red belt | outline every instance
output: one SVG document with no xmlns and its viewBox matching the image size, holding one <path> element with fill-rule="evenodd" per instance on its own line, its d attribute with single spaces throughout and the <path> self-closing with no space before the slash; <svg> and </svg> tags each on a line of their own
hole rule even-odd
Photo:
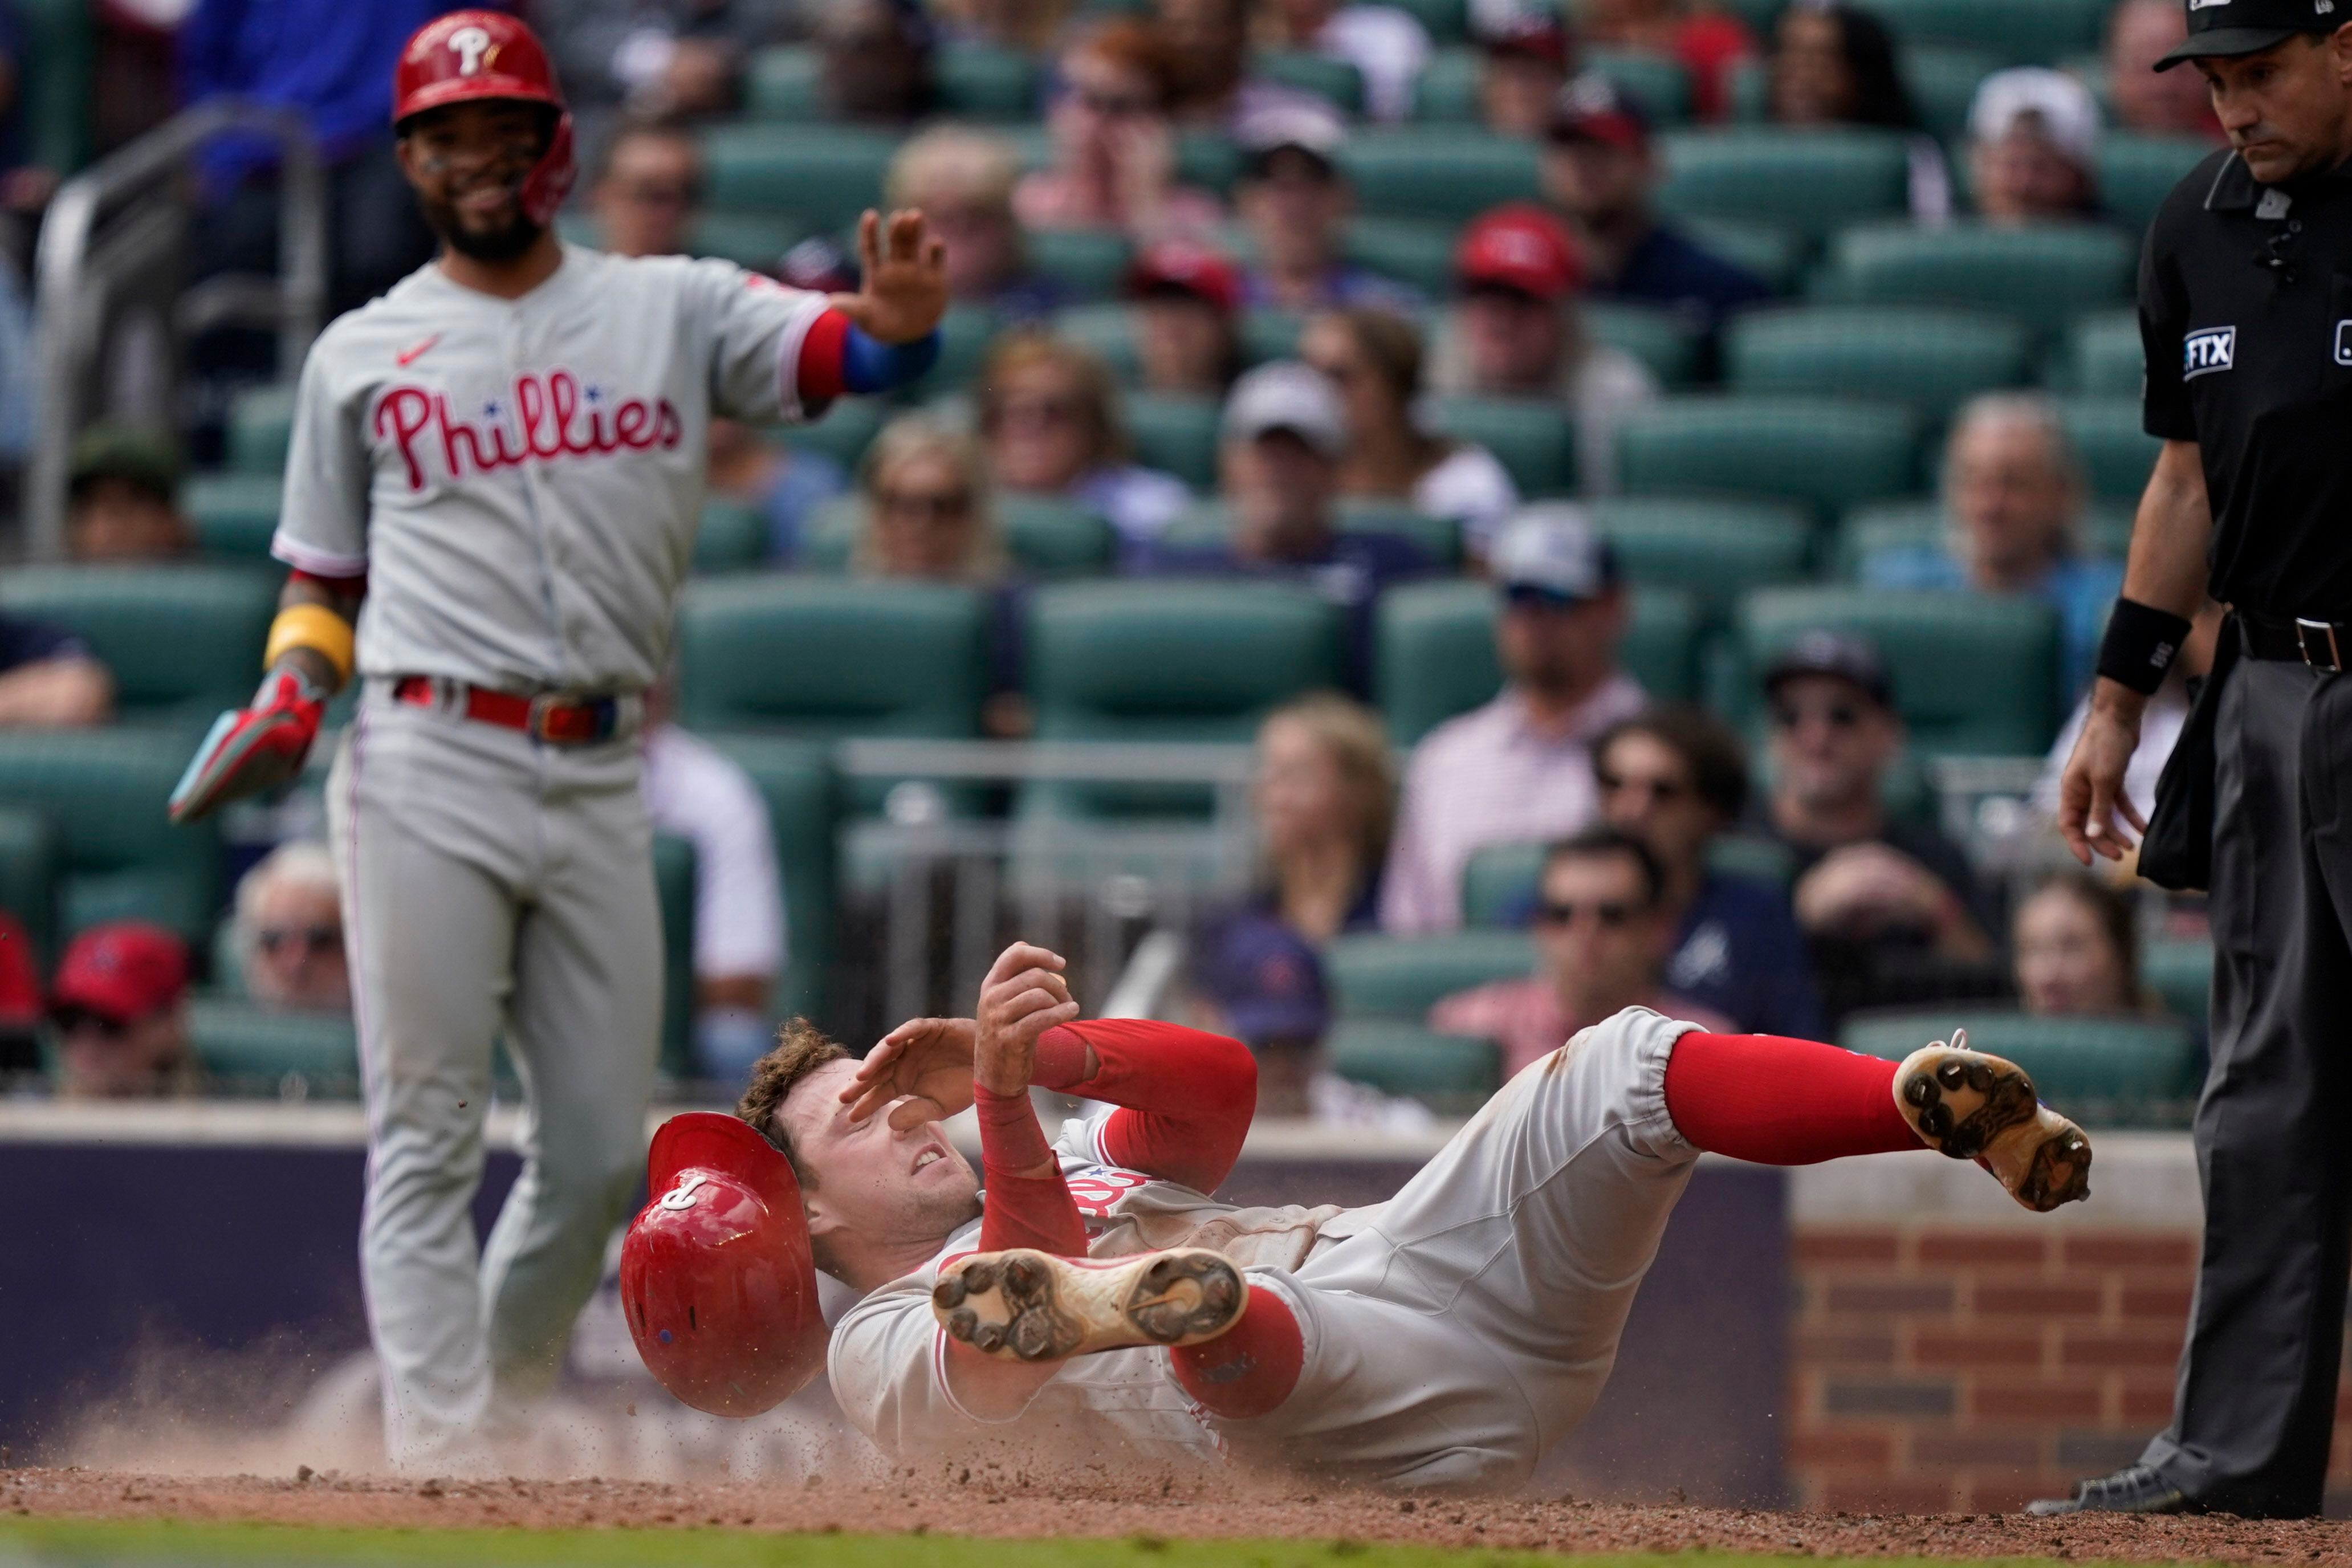
<svg viewBox="0 0 2352 1568">
<path fill-rule="evenodd" d="M 466 718 L 523 732 L 550 744 L 571 745 L 593 744 L 611 738 L 617 726 L 619 700 L 610 696 L 564 701 L 549 695 L 529 696 L 419 675 L 397 678 L 393 687 L 394 700 L 410 706 L 443 707 L 445 691 L 457 698 L 450 706 Z"/>
</svg>

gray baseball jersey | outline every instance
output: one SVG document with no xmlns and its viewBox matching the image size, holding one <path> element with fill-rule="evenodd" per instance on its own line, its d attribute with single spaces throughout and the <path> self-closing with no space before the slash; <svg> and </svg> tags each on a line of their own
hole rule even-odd
<svg viewBox="0 0 2352 1568">
<path fill-rule="evenodd" d="M 1359 1209 L 1235 1210 L 1181 1186 L 1105 1163 L 1095 1122 L 1068 1124 L 1055 1147 L 1099 1258 L 1183 1244 L 1215 1247 L 1246 1267 L 1253 1289 L 1278 1292 L 1299 1322 L 1306 1357 L 1298 1384 L 1280 1408 L 1253 1422 L 1213 1419 L 1171 1376 L 1165 1351 L 1133 1349 L 1071 1359 L 1006 1428 L 1027 1451 L 1054 1437 L 1087 1455 L 1121 1448 L 1152 1458 L 1238 1454 L 1276 1464 L 1309 1464 L 1381 1484 L 1500 1487 L 1525 1480 L 1543 1453 L 1580 1422 L 1605 1381 L 1636 1289 L 1698 1156 L 1666 1114 L 1663 1076 L 1675 1040 L 1696 1026 L 1633 1008 L 1591 1029 L 1520 1072 L 1389 1203 Z M 977 1224 L 959 1232 L 926 1269 L 867 1295 L 835 1325 L 829 1354 L 830 1381 L 845 1414 L 887 1449 L 904 1455 L 984 1437 L 990 1429 L 953 1400 L 929 1293 L 941 1264 L 978 1249 Z"/>
<path fill-rule="evenodd" d="M 362 675 L 425 674 L 509 690 L 597 693 L 643 690 L 662 669 L 675 596 L 688 569 L 703 497 L 708 427 L 713 415 L 764 423 L 798 418 L 798 350 L 826 301 L 718 260 L 620 258 L 569 246 L 555 275 L 520 299 L 505 300 L 457 285 L 432 264 L 331 326 L 312 347 L 301 376 L 275 555 L 298 569 L 327 576 L 369 575 L 369 591 L 359 622 L 358 669 Z"/>
</svg>

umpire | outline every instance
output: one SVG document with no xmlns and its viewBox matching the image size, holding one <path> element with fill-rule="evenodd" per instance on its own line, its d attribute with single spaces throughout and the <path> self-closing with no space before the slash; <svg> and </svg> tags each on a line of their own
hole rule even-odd
<svg viewBox="0 0 2352 1568">
<path fill-rule="evenodd" d="M 2319 1512 L 2335 1414 L 2352 1237 L 2352 1141 L 2339 1118 L 2352 1078 L 2352 681 L 2342 676 L 2352 658 L 2352 26 L 2336 0 L 2189 0 L 2189 37 L 2156 68 L 2190 63 L 2203 75 L 2230 142 L 2177 187 L 2155 220 L 2143 258 L 2138 303 L 2147 364 L 2145 427 L 2165 443 L 2137 513 L 2125 585 L 2102 650 L 2090 716 L 2063 777 L 2059 824 L 2078 859 L 2118 858 L 2132 847 L 2123 825 L 2147 833 L 2121 789 L 2144 709 L 2206 593 L 2233 610 L 2237 659 L 2218 658 L 2210 716 L 2210 913 L 2215 946 L 2210 1071 L 2193 1124 L 2207 1221 L 2172 1423 L 2134 1464 L 2031 1511 L 2206 1511 L 2287 1518 Z M 2168 773 L 2149 854 L 2166 839 L 2186 744 Z M 2192 864 L 2208 841 L 2189 834 Z"/>
</svg>

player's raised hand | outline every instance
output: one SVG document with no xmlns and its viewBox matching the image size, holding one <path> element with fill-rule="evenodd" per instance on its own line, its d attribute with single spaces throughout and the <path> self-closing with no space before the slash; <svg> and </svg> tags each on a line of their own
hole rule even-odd
<svg viewBox="0 0 2352 1568">
<path fill-rule="evenodd" d="M 1014 943 L 1000 955 L 982 983 L 975 1016 L 974 1081 L 997 1094 L 1014 1094 L 1025 1091 L 1033 1078 L 1036 1040 L 1048 1029 L 1076 1018 L 1080 1010 L 1062 973 L 1066 962 L 1058 954 L 1024 943 Z"/>
<path fill-rule="evenodd" d="M 869 208 L 861 218 L 857 235 L 862 284 L 857 294 L 833 295 L 831 304 L 870 337 L 885 344 L 901 344 L 922 339 L 940 324 L 949 301 L 943 241 L 929 234 L 919 210 L 898 210 L 886 219 Z"/>
<path fill-rule="evenodd" d="M 838 1097 L 849 1105 L 852 1123 L 862 1123 L 889 1105 L 888 1125 L 898 1132 L 953 1115 L 973 1103 L 973 1065 L 978 1027 L 972 1019 L 924 1018 L 908 1020 L 887 1033 L 858 1066 L 852 1082 Z"/>
</svg>

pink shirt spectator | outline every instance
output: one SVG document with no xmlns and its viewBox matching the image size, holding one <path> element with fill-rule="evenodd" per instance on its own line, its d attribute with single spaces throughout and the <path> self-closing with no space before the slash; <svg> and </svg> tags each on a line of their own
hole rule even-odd
<svg viewBox="0 0 2352 1568">
<path fill-rule="evenodd" d="M 1440 1033 L 1493 1039 L 1502 1047 L 1504 1079 L 1507 1080 L 1580 1031 L 1602 1019 L 1570 1018 L 1553 987 L 1541 977 L 1528 977 L 1487 984 L 1441 999 L 1429 1011 L 1426 1026 Z M 1668 1018 L 1692 1022 L 1711 1033 L 1737 1033 L 1735 1026 L 1722 1015 L 1671 993 L 1661 992 L 1641 1004 Z"/>
<path fill-rule="evenodd" d="M 1473 853 L 1487 846 L 1549 841 L 1576 832 L 1597 819 L 1598 804 L 1590 759 L 1590 745 L 1605 728 L 1647 706 L 1641 687 L 1621 673 L 1601 685 L 1559 736 L 1538 734 L 1529 724 L 1519 693 L 1508 687 L 1490 704 L 1439 726 L 1416 747 L 1407 769 L 1395 835 L 1383 886 L 1381 925 L 1391 934 L 1414 935 L 1454 930 L 1461 925 L 1461 880 Z"/>
</svg>

